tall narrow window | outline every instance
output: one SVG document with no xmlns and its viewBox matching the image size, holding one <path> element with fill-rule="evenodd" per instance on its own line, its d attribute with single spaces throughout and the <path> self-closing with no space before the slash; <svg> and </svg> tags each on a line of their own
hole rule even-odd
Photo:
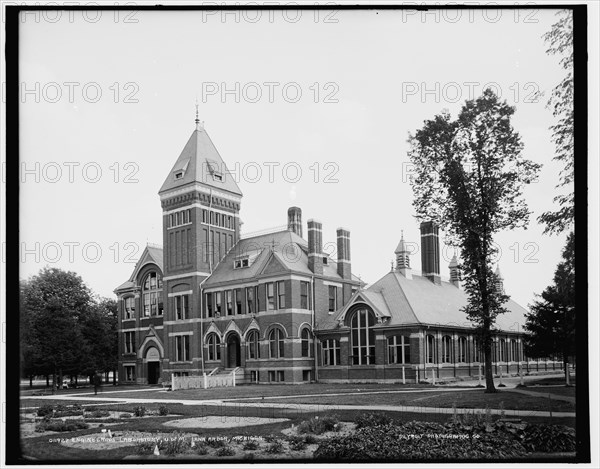
<svg viewBox="0 0 600 469">
<path fill-rule="evenodd" d="M 135 353 L 135 339 L 134 332 L 125 332 L 124 337 L 125 342 L 124 345 L 124 353 Z"/>
<path fill-rule="evenodd" d="M 437 363 L 437 353 L 436 340 L 433 335 L 427 335 L 426 340 L 426 351 L 427 363 Z"/>
<path fill-rule="evenodd" d="M 337 310 L 337 287 L 335 286 L 329 286 L 329 312 L 333 312 Z"/>
<path fill-rule="evenodd" d="M 243 293 L 243 289 L 239 288 L 235 290 L 235 314 L 242 314 Z"/>
<path fill-rule="evenodd" d="M 248 356 L 249 359 L 256 359 L 260 358 L 259 343 L 259 336 L 257 330 L 249 331 L 247 338 Z"/>
<path fill-rule="evenodd" d="M 511 360 L 517 362 L 515 361 L 520 361 L 518 346 L 518 344 L 517 340 L 513 339 L 511 342 L 512 353 L 512 357 Z"/>
<path fill-rule="evenodd" d="M 312 356 L 311 335 L 309 329 L 305 327 L 301 333 L 301 357 L 308 357 Z"/>
<path fill-rule="evenodd" d="M 146 277 L 143 283 L 143 293 L 144 315 L 145 317 L 161 315 L 163 314 L 162 287 L 162 279 L 157 272 L 150 272 Z"/>
<path fill-rule="evenodd" d="M 220 316 L 222 312 L 222 292 L 218 291 L 219 292 L 215 292 L 215 316 Z"/>
<path fill-rule="evenodd" d="M 135 298 L 133 297 L 129 297 L 124 299 L 124 319 L 131 319 L 135 317 Z"/>
<path fill-rule="evenodd" d="M 247 287 L 246 290 L 246 295 L 247 313 L 250 314 L 255 313 L 254 306 L 254 287 Z"/>
<path fill-rule="evenodd" d="M 464 363 L 468 361 L 467 354 L 467 342 L 466 337 L 462 336 L 458 338 L 458 362 Z"/>
<path fill-rule="evenodd" d="M 175 311 L 177 320 L 183 320 L 188 319 L 189 315 L 189 295 L 179 295 L 174 297 L 175 303 Z"/>
<path fill-rule="evenodd" d="M 226 301 L 227 315 L 233 315 L 233 291 L 231 290 L 226 290 L 225 293 L 226 297 Z"/>
<path fill-rule="evenodd" d="M 340 364 L 340 347 L 339 340 L 332 339 L 328 339 L 322 342 L 322 348 L 323 352 L 322 359 L 324 366 L 335 366 Z"/>
<path fill-rule="evenodd" d="M 270 331 L 269 336 L 269 346 L 270 358 L 283 358 L 285 354 L 284 353 L 284 334 L 282 330 L 276 327 Z"/>
<path fill-rule="evenodd" d="M 375 333 L 373 328 L 375 321 L 373 313 L 366 309 L 359 309 L 352 315 L 351 322 L 351 331 L 352 349 L 353 365 L 375 364 Z"/>
<path fill-rule="evenodd" d="M 212 333 L 207 337 L 208 357 L 208 361 L 215 361 L 220 360 L 220 339 L 216 333 Z"/>
<path fill-rule="evenodd" d="M 176 361 L 188 361 L 190 356 L 189 351 L 189 335 L 181 335 L 175 337 L 176 349 Z"/>
<path fill-rule="evenodd" d="M 300 281 L 300 308 L 303 309 L 309 309 L 309 282 Z"/>
<path fill-rule="evenodd" d="M 388 338 L 388 346 L 389 364 L 405 364 L 410 363 L 410 340 L 408 336 L 394 336 Z"/>
<path fill-rule="evenodd" d="M 259 286 L 256 286 L 255 289 L 255 293 L 256 307 L 256 311 L 257 313 L 261 311 L 262 311 L 261 306 L 261 299 L 259 293 Z"/>
<path fill-rule="evenodd" d="M 285 307 L 285 283 L 286 282 L 282 281 L 277 282 L 278 303 L 277 308 L 280 309 L 284 309 Z"/>
<path fill-rule="evenodd" d="M 267 292 L 267 310 L 274 310 L 275 308 L 275 300 L 274 287 L 274 283 L 270 282 L 266 284 Z"/>
<path fill-rule="evenodd" d="M 213 293 L 211 292 L 205 294 L 206 313 L 206 317 L 213 317 Z"/>
<path fill-rule="evenodd" d="M 452 361 L 452 341 L 451 337 L 446 335 L 442 337 L 442 363 L 451 363 Z"/>
<path fill-rule="evenodd" d="M 505 339 L 500 339 L 499 344 L 499 361 L 503 362 L 507 361 L 506 358 L 506 343 Z"/>
<path fill-rule="evenodd" d="M 479 339 L 475 338 L 473 344 L 473 361 L 476 362 L 482 362 L 483 352 L 482 347 L 482 343 Z"/>
</svg>

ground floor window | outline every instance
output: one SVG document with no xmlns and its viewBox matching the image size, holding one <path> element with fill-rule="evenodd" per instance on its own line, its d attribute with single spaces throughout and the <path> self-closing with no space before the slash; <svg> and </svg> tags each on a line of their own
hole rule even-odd
<svg viewBox="0 0 600 469">
<path fill-rule="evenodd" d="M 176 350 L 176 361 L 188 361 L 190 357 L 189 342 L 189 336 L 187 335 L 175 336 Z"/>
<path fill-rule="evenodd" d="M 124 366 L 125 377 L 125 381 L 135 381 L 135 365 L 130 365 L 132 366 Z"/>
<path fill-rule="evenodd" d="M 388 346 L 389 364 L 403 364 L 410 363 L 410 340 L 408 336 L 394 336 L 388 338 Z"/>
<path fill-rule="evenodd" d="M 328 339 L 322 342 L 322 350 L 323 352 L 322 356 L 322 360 L 323 366 L 335 366 L 340 364 L 340 345 L 339 340 L 333 339 Z"/>
<path fill-rule="evenodd" d="M 359 309 L 353 315 L 350 322 L 352 347 L 353 365 L 362 365 L 375 364 L 375 332 L 373 328 L 375 324 L 374 314 L 370 310 L 364 309 Z"/>
<path fill-rule="evenodd" d="M 220 360 L 220 340 L 216 333 L 211 333 L 208 337 L 207 341 L 208 349 L 208 360 L 211 361 Z"/>
<path fill-rule="evenodd" d="M 284 380 L 284 371 L 280 370 L 271 370 L 268 372 L 269 378 L 269 382 L 283 382 Z"/>
<path fill-rule="evenodd" d="M 442 339 L 442 363 L 451 363 L 452 361 L 452 340 L 450 336 L 443 336 Z"/>
<path fill-rule="evenodd" d="M 436 363 L 437 361 L 436 341 L 434 336 L 432 335 L 427 335 L 426 338 L 426 353 L 427 363 Z"/>
<path fill-rule="evenodd" d="M 127 353 L 134 353 L 135 351 L 135 339 L 134 332 L 125 332 L 124 335 L 124 352 Z"/>
<path fill-rule="evenodd" d="M 467 342 L 466 337 L 459 337 L 458 340 L 458 362 L 464 363 L 467 362 Z"/>
</svg>

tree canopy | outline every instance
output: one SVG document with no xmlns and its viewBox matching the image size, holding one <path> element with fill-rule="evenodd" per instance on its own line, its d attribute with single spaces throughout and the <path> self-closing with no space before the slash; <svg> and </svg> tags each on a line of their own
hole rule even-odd
<svg viewBox="0 0 600 469">
<path fill-rule="evenodd" d="M 415 175 L 411 181 L 414 197 L 413 204 L 419 221 L 433 220 L 443 229 L 450 244 L 460 248 L 461 254 L 460 270 L 469 301 L 464 310 L 477 327 L 484 347 L 487 392 L 494 392 L 494 387 L 491 366 L 491 332 L 497 316 L 505 311 L 503 305 L 509 298 L 496 287 L 497 279 L 492 267 L 492 262 L 497 252 L 493 236 L 502 230 L 526 228 L 530 214 L 523 196 L 523 186 L 536 178 L 540 165 L 521 157 L 523 145 L 519 135 L 513 128 L 510 121 L 515 109 L 499 99 L 491 90 L 486 89 L 481 97 L 466 102 L 454 121 L 447 111 L 437 115 L 409 138 L 410 148 L 409 155 L 415 169 Z"/>
</svg>

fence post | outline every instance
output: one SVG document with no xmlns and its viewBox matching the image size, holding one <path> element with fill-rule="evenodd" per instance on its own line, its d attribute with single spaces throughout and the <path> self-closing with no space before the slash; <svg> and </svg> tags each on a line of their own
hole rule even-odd
<svg viewBox="0 0 600 469">
<path fill-rule="evenodd" d="M 208 382 L 206 373 L 203 373 L 203 388 L 206 389 L 207 389 L 208 385 L 207 380 Z"/>
<path fill-rule="evenodd" d="M 405 386 L 406 383 L 405 372 L 405 368 L 403 365 L 402 370 L 402 381 Z"/>
<path fill-rule="evenodd" d="M 480 386 L 482 385 L 481 380 L 481 364 L 479 361 L 478 368 L 478 385 Z"/>
<path fill-rule="evenodd" d="M 171 373 L 171 387 L 172 391 L 174 391 L 176 390 L 176 386 L 175 377 L 174 373 Z"/>
<path fill-rule="evenodd" d="M 232 385 L 234 388 L 236 384 L 235 382 L 236 380 L 235 371 L 234 369 L 231 373 L 232 381 Z"/>
</svg>

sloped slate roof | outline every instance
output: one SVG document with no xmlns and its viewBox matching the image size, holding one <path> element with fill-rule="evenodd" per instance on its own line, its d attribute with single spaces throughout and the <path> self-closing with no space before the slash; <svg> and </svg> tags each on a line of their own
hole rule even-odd
<svg viewBox="0 0 600 469">
<path fill-rule="evenodd" d="M 307 242 L 293 232 L 286 229 L 278 232 L 270 233 L 242 239 L 233 247 L 214 269 L 212 275 L 204 282 L 205 287 L 225 282 L 252 280 L 263 273 L 266 267 L 275 261 L 286 273 L 313 274 L 308 267 Z M 240 256 L 246 254 L 260 252 L 250 267 L 234 269 L 234 260 Z M 341 279 L 337 272 L 337 266 L 335 262 L 330 260 L 328 265 L 324 266 L 324 276 L 334 279 Z"/>
<path fill-rule="evenodd" d="M 378 315 L 391 318 L 385 326 L 419 324 L 459 327 L 474 327 L 461 310 L 467 303 L 467 297 L 466 292 L 443 280 L 440 286 L 421 276 L 413 275 L 411 280 L 398 272 L 394 271 L 388 273 L 367 289 L 356 293 L 350 303 L 336 314 L 321 320 L 320 329 L 336 328 L 338 320 L 343 319 L 350 306 L 355 303 L 359 303 L 361 294 L 376 308 Z M 515 332 L 522 331 L 527 311 L 513 300 L 509 300 L 504 306 L 508 309 L 507 313 L 502 314 L 497 317 L 495 327 L 501 330 Z"/>
<path fill-rule="evenodd" d="M 197 182 L 216 189 L 226 191 L 241 196 L 242 193 L 226 166 L 218 151 L 208 135 L 205 129 L 198 127 L 192 134 L 163 184 L 159 193 L 193 184 Z M 211 172 L 212 167 L 222 174 L 222 181 L 216 180 Z M 181 170 L 185 171 L 181 179 L 175 179 L 175 173 Z"/>
<path fill-rule="evenodd" d="M 115 291 L 131 288 L 135 286 L 136 278 L 139 272 L 143 266 L 150 263 L 154 263 L 160 270 L 162 274 L 163 270 L 163 249 L 159 247 L 151 245 L 147 245 L 135 266 L 133 271 L 128 281 L 125 282 L 116 288 Z"/>
</svg>

